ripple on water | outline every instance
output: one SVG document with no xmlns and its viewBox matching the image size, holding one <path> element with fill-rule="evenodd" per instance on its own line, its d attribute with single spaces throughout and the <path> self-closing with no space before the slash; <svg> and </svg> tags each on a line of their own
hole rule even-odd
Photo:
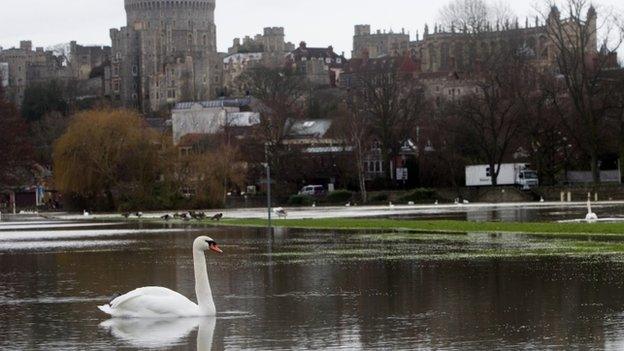
<svg viewBox="0 0 624 351">
<path fill-rule="evenodd" d="M 134 240 L 87 240 L 89 241 L 81 240 L 50 240 L 48 241 L 34 241 L 0 242 L 0 252 L 23 251 L 32 251 L 70 249 L 80 249 L 102 247 L 127 246 L 137 242 Z"/>
</svg>

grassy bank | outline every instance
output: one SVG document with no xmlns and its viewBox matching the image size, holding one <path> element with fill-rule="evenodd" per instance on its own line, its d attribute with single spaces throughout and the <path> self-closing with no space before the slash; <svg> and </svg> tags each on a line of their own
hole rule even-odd
<svg viewBox="0 0 624 351">
<path fill-rule="evenodd" d="M 463 233 L 470 232 L 493 233 L 511 233 L 579 235 L 620 235 L 624 237 L 624 223 L 530 223 L 508 222 L 476 222 L 445 220 L 405 220 L 383 219 L 308 219 L 302 220 L 295 219 L 291 220 L 274 220 L 274 225 L 278 227 L 310 229 L 357 230 L 383 230 L 424 232 L 433 233 L 437 232 L 448 233 Z M 267 221 L 259 219 L 228 219 L 219 223 L 219 225 L 262 227 L 267 226 Z"/>
</svg>

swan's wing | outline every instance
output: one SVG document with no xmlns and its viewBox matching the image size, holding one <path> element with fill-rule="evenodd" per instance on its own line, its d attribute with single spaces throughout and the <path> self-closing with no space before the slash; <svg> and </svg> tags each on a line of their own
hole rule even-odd
<svg viewBox="0 0 624 351">
<path fill-rule="evenodd" d="M 142 287 L 134 290 L 124 295 L 118 297 L 111 301 L 110 306 L 113 308 L 117 308 L 134 299 L 147 296 L 167 296 L 178 293 L 166 288 L 160 287 Z"/>
<path fill-rule="evenodd" d="M 171 317 L 176 316 L 194 316 L 198 314 L 198 306 L 187 298 L 180 294 L 169 289 L 157 287 L 148 287 L 135 290 L 112 301 L 110 305 L 112 311 L 111 315 L 115 317 L 146 317 L 146 318 L 167 316 Z"/>
</svg>

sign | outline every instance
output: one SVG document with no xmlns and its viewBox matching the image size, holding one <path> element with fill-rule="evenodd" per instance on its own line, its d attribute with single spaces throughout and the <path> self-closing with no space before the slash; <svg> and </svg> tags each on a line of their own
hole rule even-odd
<svg viewBox="0 0 624 351">
<path fill-rule="evenodd" d="M 403 181 L 407 181 L 409 176 L 408 169 L 406 168 L 397 168 L 396 171 L 396 180 Z"/>
</svg>

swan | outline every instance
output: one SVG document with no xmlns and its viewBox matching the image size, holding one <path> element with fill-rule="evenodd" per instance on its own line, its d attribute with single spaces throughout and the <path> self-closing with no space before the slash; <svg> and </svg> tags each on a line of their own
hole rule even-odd
<svg viewBox="0 0 624 351">
<path fill-rule="evenodd" d="M 206 260 L 204 252 L 209 250 L 218 253 L 223 253 L 214 240 L 206 236 L 200 236 L 193 243 L 193 255 L 196 293 L 198 304 L 194 303 L 184 296 L 167 288 L 159 287 L 148 287 L 140 288 L 114 299 L 108 304 L 98 307 L 101 311 L 110 315 L 115 318 L 176 318 L 197 317 L 216 316 L 216 310 L 208 277 L 207 271 Z"/>
<path fill-rule="evenodd" d="M 588 212 L 585 219 L 589 222 L 597 221 L 598 219 L 598 215 L 592 212 L 591 203 L 591 194 L 588 194 L 587 206 Z"/>
</svg>

